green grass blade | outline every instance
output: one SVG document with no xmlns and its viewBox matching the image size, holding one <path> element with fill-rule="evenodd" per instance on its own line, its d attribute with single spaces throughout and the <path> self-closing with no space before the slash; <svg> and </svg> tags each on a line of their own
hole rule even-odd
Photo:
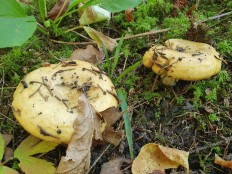
<svg viewBox="0 0 232 174">
<path fill-rule="evenodd" d="M 4 154 L 5 142 L 1 133 L 0 134 L 0 162 L 2 159 Z"/>
<path fill-rule="evenodd" d="M 47 16 L 47 9 L 46 4 L 46 0 L 38 0 L 39 7 L 40 15 L 43 21 L 44 22 Z"/>
<path fill-rule="evenodd" d="M 136 68 L 140 65 L 141 65 L 142 61 L 139 61 L 134 64 L 125 69 L 120 75 L 121 76 L 118 76 L 115 82 L 116 85 L 117 83 L 117 82 L 123 78 L 125 76 Z"/>
<path fill-rule="evenodd" d="M 129 113 L 127 109 L 128 109 L 128 104 L 127 106 L 126 98 L 124 94 L 124 90 L 122 89 L 118 89 L 120 90 L 117 90 L 118 97 L 121 102 L 121 107 L 123 114 L 124 124 L 125 126 L 126 136 L 128 143 L 129 147 L 130 155 L 132 159 L 134 158 L 133 143 L 132 132 L 131 121 Z"/>
<path fill-rule="evenodd" d="M 116 51 L 114 57 L 114 61 L 112 65 L 112 67 L 110 77 L 112 77 L 114 72 L 119 59 L 120 55 L 121 48 L 123 43 L 123 37 L 122 37 L 119 42 L 118 47 L 117 45 Z"/>
</svg>

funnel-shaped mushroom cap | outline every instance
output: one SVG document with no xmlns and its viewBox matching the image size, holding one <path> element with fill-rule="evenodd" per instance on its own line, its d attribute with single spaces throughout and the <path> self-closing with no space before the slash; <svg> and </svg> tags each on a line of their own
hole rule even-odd
<svg viewBox="0 0 232 174">
<path fill-rule="evenodd" d="M 14 94 L 14 99 L 12 104 L 15 117 L 24 128 L 30 133 L 35 136 L 45 140 L 68 143 L 74 130 L 73 127 L 73 123 L 76 117 L 80 116 L 78 109 L 78 98 L 83 93 L 86 95 L 88 100 L 98 113 L 110 107 L 117 106 L 118 103 L 114 86 L 109 78 L 95 66 L 90 63 L 76 60 L 76 61 L 67 62 L 60 64 L 53 64 L 47 67 L 40 68 L 28 74 L 18 86 Z"/>
</svg>

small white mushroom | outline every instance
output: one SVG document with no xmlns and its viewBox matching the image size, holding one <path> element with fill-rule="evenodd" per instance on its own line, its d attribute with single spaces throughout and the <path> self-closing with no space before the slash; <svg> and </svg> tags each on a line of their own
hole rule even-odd
<svg viewBox="0 0 232 174">
<path fill-rule="evenodd" d="M 13 97 L 14 99 L 12 105 L 14 115 L 21 125 L 30 133 L 35 136 L 45 140 L 58 142 L 69 143 L 71 136 L 74 131 L 73 126 L 74 121 L 80 114 L 78 106 L 78 98 L 83 93 L 86 95 L 88 100 L 98 113 L 110 107 L 117 106 L 118 103 L 114 86 L 109 78 L 93 64 L 82 61 L 76 60 L 74 61 L 66 62 L 58 64 L 52 64 L 46 67 L 42 67 L 28 74 L 17 87 Z"/>
<path fill-rule="evenodd" d="M 219 53 L 211 46 L 207 44 L 185 40 L 179 39 L 170 39 L 165 42 L 165 46 L 159 45 L 154 46 L 148 50 L 145 54 L 143 58 L 143 64 L 147 67 L 151 67 L 153 71 L 157 74 L 161 75 L 162 81 L 165 85 L 170 85 L 170 86 L 174 85 L 176 81 L 181 80 L 193 81 L 205 79 L 209 78 L 214 75 L 218 73 L 221 69 L 221 59 Z"/>
</svg>

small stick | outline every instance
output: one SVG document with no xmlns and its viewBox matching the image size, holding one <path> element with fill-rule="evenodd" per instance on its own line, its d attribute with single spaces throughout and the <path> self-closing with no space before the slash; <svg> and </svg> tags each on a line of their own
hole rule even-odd
<svg viewBox="0 0 232 174">
<path fill-rule="evenodd" d="M 170 30 L 170 28 L 165 28 L 167 29 L 154 30 L 147 32 L 134 35 L 128 36 L 123 37 L 124 41 L 126 39 L 130 39 L 134 38 L 141 37 L 154 34 L 159 33 L 166 32 Z M 98 44 L 95 41 L 91 42 L 68 42 L 60 41 L 52 39 L 49 39 L 53 42 L 62 44 L 75 45 L 85 45 L 94 44 Z M 121 39 L 122 38 L 116 38 L 115 40 L 117 41 Z"/>
</svg>

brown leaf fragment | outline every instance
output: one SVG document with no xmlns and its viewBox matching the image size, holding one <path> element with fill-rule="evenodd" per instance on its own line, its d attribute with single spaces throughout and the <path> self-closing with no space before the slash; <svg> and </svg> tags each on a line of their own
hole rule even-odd
<svg viewBox="0 0 232 174">
<path fill-rule="evenodd" d="M 114 127 L 105 127 L 105 129 L 103 133 L 102 132 L 103 139 L 104 139 L 108 142 L 115 145 L 116 146 L 119 144 L 123 137 L 123 132 L 121 131 L 116 131 L 112 128 Z"/>
<path fill-rule="evenodd" d="M 68 146 L 65 158 L 64 156 L 62 157 L 58 167 L 56 173 L 61 174 L 85 174 L 88 169 L 89 169 L 90 163 L 90 151 L 92 144 L 92 140 L 94 132 L 94 118 L 96 115 L 96 113 L 94 109 L 89 103 L 85 95 L 83 93 L 79 98 L 78 103 L 79 101 L 78 109 L 81 114 L 76 119 L 73 126 L 75 131 L 72 136 L 71 140 Z"/>
<path fill-rule="evenodd" d="M 131 164 L 131 160 L 123 158 L 115 158 L 117 159 L 109 160 L 111 161 L 105 163 L 102 165 L 100 174 L 123 174 L 123 171 L 121 169 L 122 165 L 124 162 L 129 164 L 130 162 Z"/>
<path fill-rule="evenodd" d="M 48 12 L 48 16 L 47 19 L 55 20 L 56 19 L 64 14 L 69 6 L 69 5 L 71 1 L 72 0 L 58 0 L 57 2 L 52 9 Z"/>
<path fill-rule="evenodd" d="M 127 20 L 129 22 L 133 22 L 134 20 L 133 11 L 135 10 L 132 8 L 133 9 L 129 9 L 125 10 L 126 21 Z"/>
<path fill-rule="evenodd" d="M 225 167 L 232 169 L 232 161 L 226 161 L 218 156 L 219 155 L 215 154 L 215 159 L 214 163 L 222 166 Z"/>
<path fill-rule="evenodd" d="M 146 174 L 151 173 L 155 170 L 159 170 L 163 171 L 166 169 L 176 168 L 180 165 L 186 168 L 186 173 L 189 173 L 189 169 L 188 158 L 189 153 L 184 151 L 172 148 L 165 147 L 154 143 L 151 143 L 147 144 L 142 147 L 140 152 L 133 162 L 132 167 L 132 173 L 135 174 Z"/>
<path fill-rule="evenodd" d="M 177 16 L 177 14 L 178 10 L 183 11 L 184 9 L 188 4 L 187 0 L 176 0 L 176 1 L 173 7 L 173 16 Z"/>
<path fill-rule="evenodd" d="M 88 46 L 84 49 L 81 49 L 79 48 L 75 50 L 74 51 L 71 56 L 70 59 L 73 60 L 80 60 L 88 62 L 95 64 L 98 64 L 99 63 L 104 59 L 105 55 L 102 49 L 97 50 L 96 48 L 91 45 L 86 45 Z"/>
<path fill-rule="evenodd" d="M 109 126 L 113 125 L 116 121 L 122 117 L 122 115 L 119 111 L 118 108 L 114 107 L 111 107 L 101 112 L 100 114 L 104 120 L 105 123 Z"/>
<path fill-rule="evenodd" d="M 2 134 L 3 138 L 5 142 L 5 146 L 7 146 L 10 142 L 12 140 L 13 136 L 9 134 Z"/>
<path fill-rule="evenodd" d="M 5 147 L 4 155 L 4 159 L 5 161 L 14 156 L 14 152 L 12 148 L 8 147 Z"/>
</svg>

